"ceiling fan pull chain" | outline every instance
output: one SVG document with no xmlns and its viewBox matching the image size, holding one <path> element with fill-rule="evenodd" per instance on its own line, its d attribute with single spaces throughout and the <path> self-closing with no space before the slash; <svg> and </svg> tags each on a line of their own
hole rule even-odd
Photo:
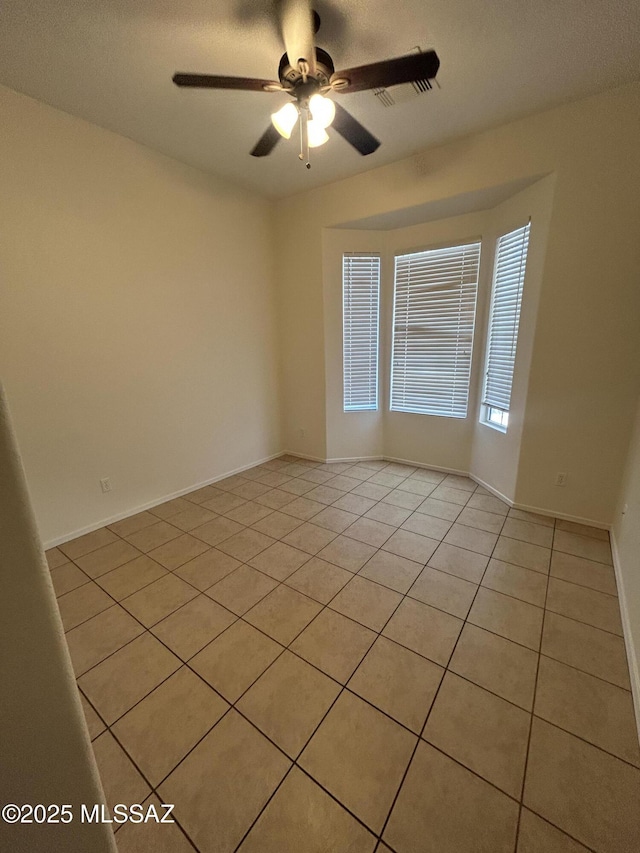
<svg viewBox="0 0 640 853">
<path fill-rule="evenodd" d="M 305 163 L 307 169 L 311 168 L 309 153 L 308 122 L 308 110 L 305 106 L 300 109 L 300 125 L 301 147 L 299 158 L 301 161 Z"/>
</svg>

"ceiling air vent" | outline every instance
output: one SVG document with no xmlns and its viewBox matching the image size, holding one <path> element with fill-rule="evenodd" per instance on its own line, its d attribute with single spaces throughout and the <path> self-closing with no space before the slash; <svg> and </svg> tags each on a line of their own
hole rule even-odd
<svg viewBox="0 0 640 853">
<path fill-rule="evenodd" d="M 437 85 L 437 80 L 423 79 L 406 83 L 388 88 L 380 88 L 372 89 L 372 93 L 379 104 L 386 108 L 412 100 L 419 95 L 429 91 L 433 88 L 433 82 Z M 424 53 L 423 49 L 417 45 L 409 53 Z"/>
<path fill-rule="evenodd" d="M 373 95 L 380 105 L 386 108 L 409 101 L 433 88 L 432 82 L 426 79 L 386 88 L 379 88 L 372 90 Z"/>
</svg>

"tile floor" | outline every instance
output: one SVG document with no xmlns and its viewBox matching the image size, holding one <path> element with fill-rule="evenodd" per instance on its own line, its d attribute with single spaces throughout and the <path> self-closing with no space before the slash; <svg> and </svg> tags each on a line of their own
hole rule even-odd
<svg viewBox="0 0 640 853">
<path fill-rule="evenodd" d="M 285 456 L 52 549 L 47 556 L 108 802 L 175 802 L 176 825 L 123 826 L 115 833 L 119 851 L 230 853 L 390 853 L 622 853 L 640 850 L 640 758 L 608 535 L 602 531 L 513 510 L 468 479 L 386 462 L 323 465 Z"/>
</svg>

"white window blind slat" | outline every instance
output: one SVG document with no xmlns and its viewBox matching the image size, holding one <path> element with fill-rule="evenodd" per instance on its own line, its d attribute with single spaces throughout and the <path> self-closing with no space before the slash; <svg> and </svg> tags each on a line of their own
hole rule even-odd
<svg viewBox="0 0 640 853">
<path fill-rule="evenodd" d="M 453 417 L 466 417 L 467 412 L 480 253 L 480 242 L 396 256 L 391 387 L 391 410 Z"/>
<path fill-rule="evenodd" d="M 343 259 L 343 365 L 344 411 L 373 410 L 378 409 L 378 342 L 380 274 L 380 256 L 367 254 L 344 254 Z"/>
<path fill-rule="evenodd" d="M 487 345 L 486 370 L 482 401 L 485 406 L 499 409 L 508 414 L 510 405 L 521 305 L 529 239 L 530 223 L 500 237 L 497 244 Z"/>
</svg>

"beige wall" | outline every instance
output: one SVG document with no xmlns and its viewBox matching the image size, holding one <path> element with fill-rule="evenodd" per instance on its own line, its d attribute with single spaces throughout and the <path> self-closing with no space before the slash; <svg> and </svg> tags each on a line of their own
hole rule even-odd
<svg viewBox="0 0 640 853">
<path fill-rule="evenodd" d="M 629 449 L 626 468 L 612 530 L 612 542 L 628 657 L 639 733 L 640 733 L 640 405 L 638 405 L 635 427 Z"/>
<path fill-rule="evenodd" d="M 89 739 L 49 572 L 35 525 L 18 449 L 15 442 L 3 391 L 0 384 L 0 581 L 3 590 L 0 599 L 0 681 L 2 688 L 0 707 L 0 729 L 2 741 L 2 766 L 0 774 L 0 804 L 69 804 L 75 819 L 70 823 L 18 825 L 0 822 L 1 849 L 15 853 L 47 853 L 55 849 L 69 853 L 116 853 L 110 825 L 81 823 L 81 806 L 105 802 Z"/>
<path fill-rule="evenodd" d="M 274 219 L 276 230 L 276 273 L 278 284 L 278 307 L 281 371 L 281 396 L 283 408 L 283 447 L 288 450 L 296 450 L 323 460 L 327 458 L 323 321 L 324 313 L 322 279 L 322 259 L 321 224 L 312 205 L 308 207 L 304 198 L 296 197 L 290 215 L 285 201 L 278 205 Z"/>
<path fill-rule="evenodd" d="M 0 87 L 0 282 L 0 372 L 11 404 L 41 536 L 47 544 L 281 451 L 275 284 L 270 203 L 182 165 L 137 144 Z M 110 476 L 114 491 L 102 495 L 98 479 Z"/>
<path fill-rule="evenodd" d="M 288 450 L 324 457 L 326 449 L 326 406 L 322 252 L 323 228 L 536 176 L 554 174 L 555 189 L 533 346 L 515 501 L 523 505 L 602 524 L 611 523 L 640 381 L 640 337 L 637 333 L 639 294 L 636 272 L 640 263 L 640 207 L 637 203 L 640 165 L 640 84 L 633 84 L 430 150 L 404 160 L 279 202 L 277 206 L 282 348 L 285 443 Z M 553 486 L 557 471 L 569 473 L 566 488 Z M 303 438 L 297 429 L 311 423 Z"/>
<path fill-rule="evenodd" d="M 490 267 L 489 276 L 492 277 L 496 240 L 500 235 L 523 225 L 530 217 L 531 225 L 514 371 L 508 430 L 504 433 L 480 422 L 480 398 L 474 412 L 473 438 L 471 454 L 470 472 L 480 481 L 491 487 L 495 492 L 514 503 L 520 484 L 520 456 L 523 430 L 528 414 L 528 384 L 534 345 L 553 199 L 555 176 L 551 175 L 518 193 L 489 212 L 486 218 L 485 244 L 489 254 L 486 260 Z M 490 301 L 487 297 L 482 312 L 482 350 L 479 357 L 480 373 L 478 390 L 481 395 L 484 372 L 485 344 Z M 492 284 L 489 280 L 487 290 L 489 296 Z"/>
<path fill-rule="evenodd" d="M 640 264 L 640 83 L 553 112 L 555 129 L 563 144 L 558 157 L 557 177 L 528 393 L 527 416 L 523 431 L 519 487 L 515 500 L 534 508 L 542 507 L 604 523 L 612 523 L 640 382 L 640 356 L 638 271 Z M 566 489 L 552 486 L 556 471 L 568 471 L 569 479 Z"/>
</svg>

